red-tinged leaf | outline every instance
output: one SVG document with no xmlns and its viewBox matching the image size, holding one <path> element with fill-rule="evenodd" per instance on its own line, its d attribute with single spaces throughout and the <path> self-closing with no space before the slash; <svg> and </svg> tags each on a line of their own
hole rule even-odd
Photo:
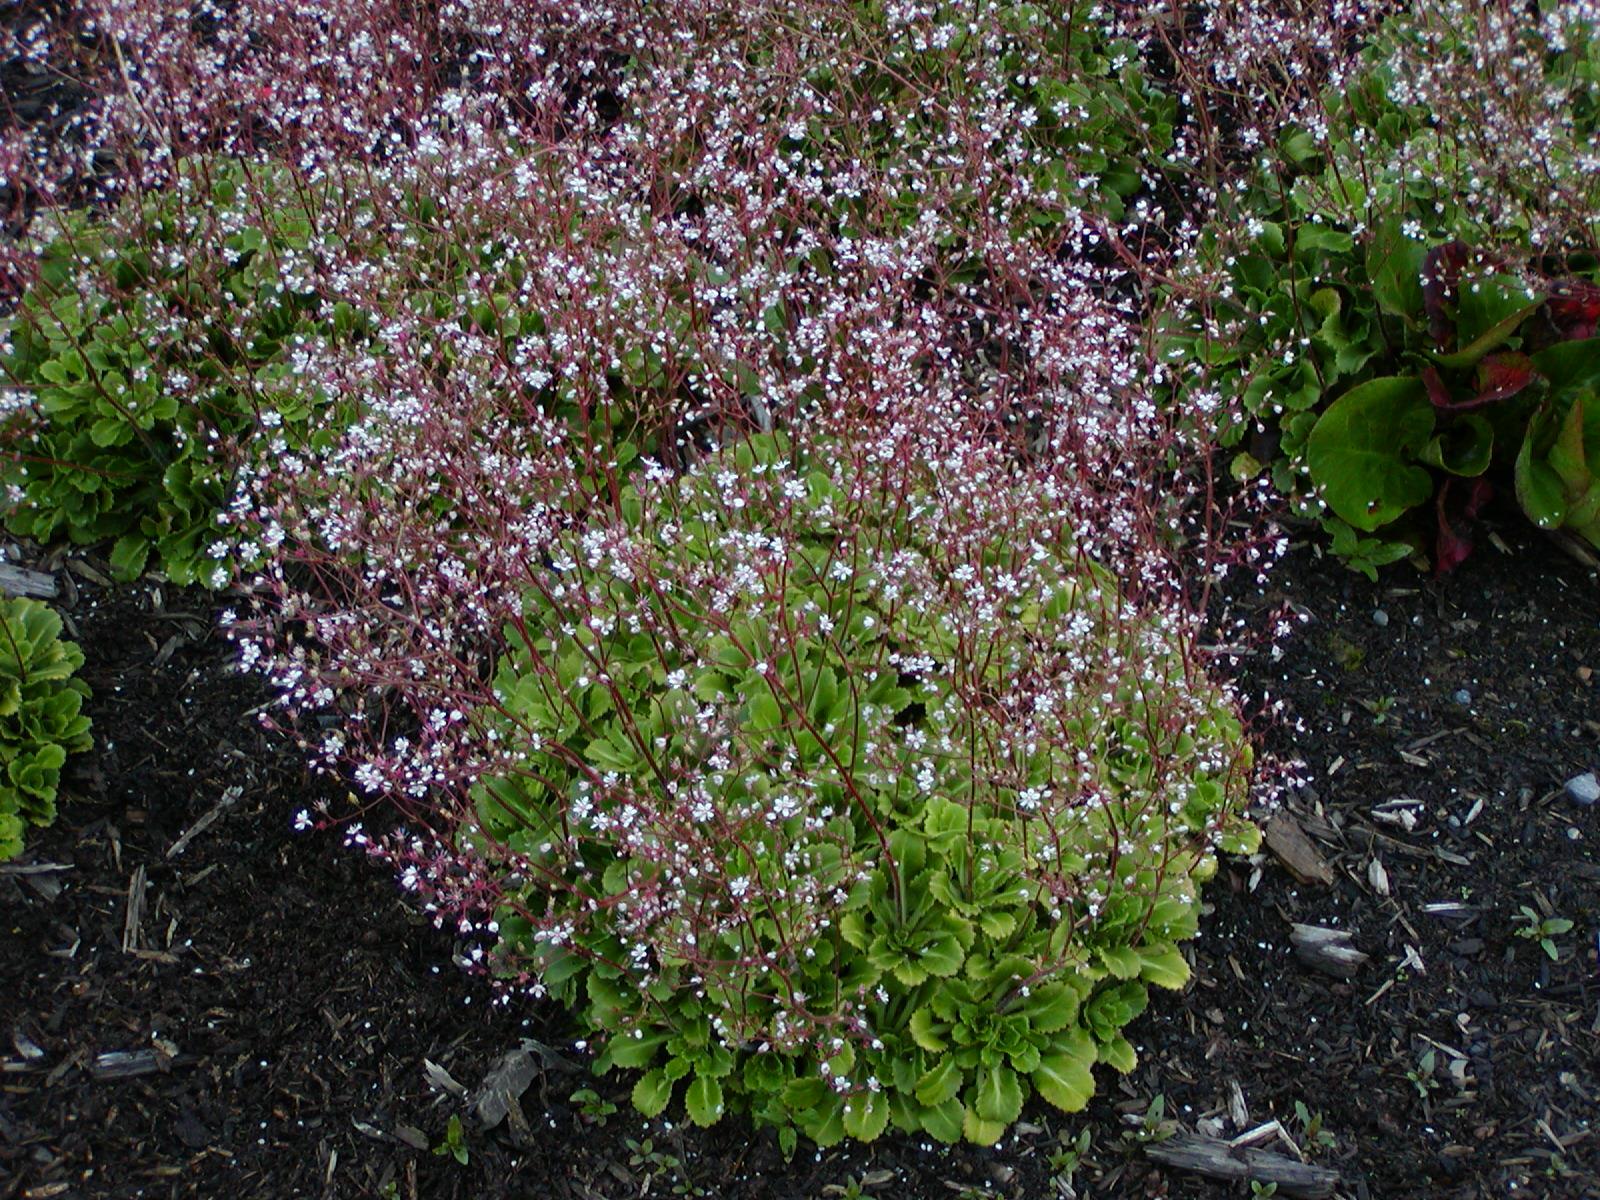
<svg viewBox="0 0 1600 1200">
<path fill-rule="evenodd" d="M 1454 398 L 1435 367 L 1426 367 L 1420 373 L 1430 401 L 1436 410 L 1455 412 L 1469 411 L 1514 396 L 1529 386 L 1537 376 L 1532 360 L 1518 352 L 1503 352 L 1485 357 L 1477 367 L 1477 394 L 1461 399 Z"/>
<path fill-rule="evenodd" d="M 1441 511 L 1439 518 L 1435 556 L 1435 576 L 1441 577 L 1451 572 L 1470 556 L 1474 548 L 1474 544 L 1470 538 L 1456 532 Z"/>
<path fill-rule="evenodd" d="M 1425 310 L 1428 317 L 1430 333 L 1440 350 L 1447 348 L 1453 341 L 1455 331 L 1453 318 L 1445 306 L 1453 301 L 1456 288 L 1469 257 L 1469 248 L 1459 240 L 1430 249 L 1424 259 L 1421 274 L 1421 281 Z"/>
<path fill-rule="evenodd" d="M 1487 356 L 1479 365 L 1477 376 L 1478 395 L 1464 406 L 1473 407 L 1505 399 L 1517 394 L 1529 386 L 1536 376 L 1532 361 L 1527 355 L 1517 352 L 1505 352 Z"/>
<path fill-rule="evenodd" d="M 1474 547 L 1470 533 L 1470 523 L 1492 496 L 1494 487 L 1480 477 L 1469 480 L 1452 479 L 1446 481 L 1435 499 L 1438 524 L 1435 559 L 1435 575 L 1441 576 L 1453 570 L 1469 557 Z"/>
<path fill-rule="evenodd" d="M 1436 409 L 1447 410 L 1453 408 L 1457 405 L 1435 367 L 1429 366 L 1420 371 L 1430 401 Z"/>
<path fill-rule="evenodd" d="M 1580 340 L 1594 337 L 1600 324 L 1600 286 L 1579 280 L 1564 280 L 1553 285 L 1545 306 L 1551 323 L 1564 340 Z"/>
</svg>

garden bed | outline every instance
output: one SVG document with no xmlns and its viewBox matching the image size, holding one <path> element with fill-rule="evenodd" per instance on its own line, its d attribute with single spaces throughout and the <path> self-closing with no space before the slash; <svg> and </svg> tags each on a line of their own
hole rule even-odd
<svg viewBox="0 0 1600 1200">
<path fill-rule="evenodd" d="M 39 606 L 7 605 L 2 793 L 0 884 L 0 1197 L 1003 1197 L 1600 1195 L 1600 865 L 1600 636 L 1600 457 L 1600 254 L 1589 16 L 1550 4 L 1535 28 L 1510 6 L 1358 6 L 1196 5 L 1171 22 L 1148 6 L 993 6 L 964 31 L 941 6 L 708 5 L 696 21 L 502 0 L 287 13 L 265 0 L 200 12 L 179 4 L 6 7 L 0 185 L 7 530 L 0 586 L 39 584 L 85 657 L 79 683 L 51 692 L 78 659 Z M 1243 644 L 1197 647 L 1188 601 L 1208 595 L 1207 628 Z M 1233 716 L 1239 698 L 1260 734 L 1253 757 Z"/>
<path fill-rule="evenodd" d="M 1401 572 L 1374 586 L 1301 545 L 1284 560 L 1262 605 L 1287 600 L 1310 618 L 1278 659 L 1242 657 L 1243 682 L 1288 702 L 1268 747 L 1304 759 L 1310 780 L 1283 812 L 1309 840 L 1301 871 L 1326 869 L 1330 884 L 1297 882 L 1277 855 L 1226 861 L 1210 888 L 1188 988 L 1158 995 L 1128 1035 L 1142 1052 L 1136 1072 L 1107 1082 L 1086 1113 L 1068 1118 L 1034 1102 L 998 1148 L 946 1148 L 901 1136 L 782 1159 L 774 1136 L 729 1119 L 708 1131 L 642 1119 L 626 1106 L 628 1078 L 593 1079 L 552 1008 L 492 1008 L 490 990 L 452 965 L 453 942 L 408 907 L 390 878 L 326 833 L 295 834 L 290 822 L 315 791 L 293 746 L 259 733 L 251 713 L 268 698 L 256 681 L 235 674 L 205 593 L 98 584 L 94 559 L 48 560 L 87 658 L 97 750 L 72 769 L 59 823 L 32 835 L 24 858 L 0 868 L 0 995 L 7 996 L 0 1115 L 0 1197 L 637 1197 L 1226 1196 L 1247 1190 L 1158 1164 L 1149 1152 L 1195 1131 L 1231 1140 L 1276 1120 L 1252 1145 L 1338 1171 L 1337 1196 L 1593 1196 L 1600 1187 L 1600 1092 L 1591 1067 L 1600 1051 L 1600 985 L 1595 970 L 1600 812 L 1564 795 L 1562 782 L 1600 764 L 1596 577 L 1511 521 L 1496 526 L 1509 553 L 1488 548 L 1443 582 Z M 473 1094 L 501 1056 L 523 1047 L 535 1069 L 510 1118 L 485 1131 L 454 1086 Z M 1290 949 L 1293 922 L 1347 930 L 1366 959 L 1345 979 L 1314 970 Z M 1522 930 L 1521 908 L 1574 921 L 1550 957 Z M 1089 1137 L 1074 1171 L 1067 1150 Z"/>
</svg>

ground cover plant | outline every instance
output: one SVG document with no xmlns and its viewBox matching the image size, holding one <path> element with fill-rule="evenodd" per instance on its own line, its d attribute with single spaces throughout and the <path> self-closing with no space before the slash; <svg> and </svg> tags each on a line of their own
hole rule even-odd
<svg viewBox="0 0 1600 1200">
<path fill-rule="evenodd" d="M 320 302 L 308 269 L 314 254 L 315 190 L 297 192 L 278 167 L 192 157 L 179 164 L 174 188 L 123 201 L 109 213 L 70 210 L 40 242 L 37 272 L 5 330 L 5 353 L 0 365 L 10 389 L 7 528 L 45 543 L 62 536 L 77 544 L 111 542 L 110 560 L 118 578 L 133 579 L 150 565 L 175 582 L 220 587 L 234 579 L 226 511 L 240 468 L 273 445 L 304 441 L 310 425 L 329 425 L 316 393 L 284 387 L 290 354 L 311 337 L 339 338 L 355 332 L 349 307 Z"/>
<path fill-rule="evenodd" d="M 496 967 L 581 1010 L 601 1067 L 650 1067 L 632 1094 L 642 1111 L 659 1113 L 684 1078 L 689 1116 L 705 1125 L 736 1107 L 829 1144 L 845 1134 L 870 1140 L 886 1126 L 992 1143 L 1019 1114 L 1028 1086 L 1069 1112 L 1087 1103 L 1096 1060 L 1130 1070 L 1136 1057 L 1119 1028 L 1145 1007 L 1144 981 L 1179 987 L 1189 972 L 1175 945 L 1195 930 L 1194 874 L 1218 842 L 1237 850 L 1254 843 L 1235 815 L 1248 777 L 1248 751 L 1229 705 L 1188 670 L 1178 630 L 1131 609 L 1108 574 L 1075 552 L 1069 518 L 1035 482 L 971 453 L 928 463 L 935 447 L 892 448 L 878 469 L 834 439 L 810 447 L 764 436 L 623 496 L 624 522 L 556 542 L 551 575 L 530 594 L 496 678 L 498 735 L 509 769 L 477 785 L 482 857 L 505 860 L 523 882 L 498 900 Z"/>
<path fill-rule="evenodd" d="M 90 719 L 80 711 L 89 688 L 74 676 L 84 659 L 76 644 L 61 640 L 62 619 L 39 601 L 22 598 L 0 600 L 0 760 L 4 765 L 4 777 L 0 784 L 0 859 L 12 858 L 22 850 L 27 826 L 46 826 L 54 820 L 60 775 L 69 754 L 91 748 Z"/>
<path fill-rule="evenodd" d="M 1089 1102 L 1097 1063 L 1128 1072 L 1138 1060 L 1123 1031 L 1156 986 L 1183 987 L 1200 886 L 1222 851 L 1252 853 L 1250 744 L 1238 695 L 1217 678 L 1212 592 L 1232 571 L 1258 580 L 1285 543 L 1266 504 L 1275 488 L 1324 521 L 1335 552 L 1367 571 L 1407 555 L 1456 566 L 1497 469 L 1532 518 L 1600 544 L 1600 402 L 1596 400 L 1590 9 L 1556 4 L 1529 33 L 1494 5 L 1471 25 L 1456 8 L 1225 6 L 1169 15 L 1141 5 L 703 3 L 661 13 L 539 3 L 351 4 L 334 14 L 247 3 L 195 17 L 185 5 L 89 5 L 80 30 L 104 48 L 105 92 L 53 141 L 16 126 L 6 149 L 27 234 L 7 256 L 19 305 L 7 328 L 9 528 L 26 537 L 109 543 L 114 570 L 231 589 L 223 624 L 279 697 L 266 719 L 351 792 L 298 813 L 383 862 L 510 1005 L 557 999 L 606 1071 L 634 1070 L 633 1105 L 709 1125 L 732 1113 L 824 1145 L 899 1131 L 994 1144 L 1033 1094 L 1068 1112 Z M 1414 64 L 1483 59 L 1482 87 L 1452 90 Z M 1537 162 L 1465 138 L 1469 123 L 1535 138 Z M 1219 487 L 1221 445 L 1242 487 Z"/>
<path fill-rule="evenodd" d="M 1241 479 L 1266 471 L 1301 515 L 1321 521 L 1339 557 L 1367 573 L 1402 558 L 1449 571 L 1472 550 L 1464 527 L 1499 486 L 1542 528 L 1565 528 L 1593 543 L 1593 432 L 1585 435 L 1599 350 L 1595 163 L 1600 144 L 1593 103 L 1595 14 L 1585 5 L 1544 5 L 1537 21 L 1513 5 L 1414 5 L 1375 28 L 1355 67 L 1274 129 L 1245 114 L 1237 134 L 1256 162 L 1223 197 L 1167 313 L 1159 354 L 1188 388 L 1229 398 L 1220 436 L 1237 450 L 1231 467 Z M 1234 85 L 1214 69 L 1213 90 Z"/>
</svg>

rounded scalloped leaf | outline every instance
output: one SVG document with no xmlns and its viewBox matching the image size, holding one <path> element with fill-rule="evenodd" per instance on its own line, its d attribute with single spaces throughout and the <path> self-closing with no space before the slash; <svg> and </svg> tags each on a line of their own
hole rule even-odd
<svg viewBox="0 0 1600 1200">
<path fill-rule="evenodd" d="M 1004 1065 L 980 1069 L 972 1096 L 971 1108 L 985 1121 L 1008 1125 L 1020 1115 L 1023 1101 L 1023 1092 L 1021 1083 L 1014 1071 Z"/>
<path fill-rule="evenodd" d="M 1427 501 L 1433 492 L 1433 477 L 1413 461 L 1424 451 L 1434 427 L 1434 413 L 1421 379 L 1388 376 L 1361 384 L 1334 402 L 1322 415 L 1307 440 L 1307 459 L 1313 480 L 1334 512 L 1354 527 L 1370 533 Z"/>
<path fill-rule="evenodd" d="M 723 1091 L 717 1079 L 705 1074 L 697 1074 L 686 1089 L 685 1100 L 686 1109 L 691 1120 L 698 1126 L 707 1127 L 716 1123 L 725 1111 Z"/>
<path fill-rule="evenodd" d="M 882 1134 L 888 1123 L 890 1106 L 888 1097 L 883 1091 L 866 1091 L 849 1096 L 844 1099 L 842 1119 L 846 1135 L 864 1142 L 872 1141 Z"/>
<path fill-rule="evenodd" d="M 670 1101 L 673 1089 L 673 1082 L 667 1078 L 664 1071 L 658 1068 L 644 1073 L 636 1082 L 631 1093 L 631 1099 L 635 1108 L 645 1117 L 655 1117 L 664 1111 Z"/>
<path fill-rule="evenodd" d="M 1141 947 L 1137 952 L 1141 960 L 1140 978 L 1144 981 L 1167 989 L 1176 990 L 1183 988 L 1192 976 L 1191 968 L 1179 949 L 1175 945 L 1164 945 Z"/>
<path fill-rule="evenodd" d="M 980 1116 L 976 1111 L 969 1107 L 963 1110 L 962 1135 L 966 1140 L 978 1145 L 987 1146 L 995 1145 L 1005 1133 L 1007 1127 L 1005 1123 L 988 1120 Z"/>
<path fill-rule="evenodd" d="M 1092 1068 L 1098 1056 L 1094 1041 L 1084 1029 L 1077 1028 L 1053 1043 L 1052 1052 L 1044 1055 L 1039 1066 L 1030 1075 L 1035 1090 L 1048 1102 L 1065 1112 L 1080 1112 L 1088 1103 L 1094 1092 Z"/>
<path fill-rule="evenodd" d="M 963 1073 L 951 1057 L 941 1057 L 938 1063 L 916 1080 L 914 1095 L 918 1102 L 926 1106 L 936 1108 L 953 1098 L 959 1093 L 964 1079 Z"/>
<path fill-rule="evenodd" d="M 925 1108 L 920 1115 L 923 1129 L 938 1141 L 951 1145 L 962 1139 L 966 1112 L 958 1097 L 953 1096 L 941 1104 Z"/>
</svg>

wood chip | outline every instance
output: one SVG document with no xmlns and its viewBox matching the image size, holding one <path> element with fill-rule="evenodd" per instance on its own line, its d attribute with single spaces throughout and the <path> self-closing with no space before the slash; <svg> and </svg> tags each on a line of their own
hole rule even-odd
<svg viewBox="0 0 1600 1200">
<path fill-rule="evenodd" d="M 242 794 L 242 788 L 235 786 L 227 789 L 215 805 L 203 815 L 188 829 L 184 831 L 167 851 L 166 858 L 171 859 L 182 853 L 190 841 L 216 821 L 225 810 L 237 802 Z"/>
<path fill-rule="evenodd" d="M 1178 1134 L 1172 1138 L 1145 1146 L 1146 1156 L 1166 1166 L 1197 1173 L 1207 1178 L 1239 1182 L 1254 1181 L 1264 1185 L 1277 1184 L 1277 1195 L 1302 1200 L 1326 1200 L 1342 1180 L 1340 1174 L 1329 1168 L 1299 1162 L 1279 1154 L 1186 1134 Z"/>
<path fill-rule="evenodd" d="M 1264 833 L 1264 840 L 1268 849 L 1300 883 L 1330 886 L 1334 880 L 1333 872 L 1293 816 L 1281 811 L 1268 820 Z"/>
<path fill-rule="evenodd" d="M 538 1069 L 534 1056 L 527 1048 L 517 1048 L 503 1054 L 488 1071 L 471 1103 L 481 1126 L 486 1129 L 492 1129 L 505 1119 L 536 1076 Z"/>
<path fill-rule="evenodd" d="M 78 558 L 72 558 L 67 561 L 67 569 L 90 582 L 102 587 L 109 588 L 113 586 L 113 581 L 108 577 Z"/>
<path fill-rule="evenodd" d="M 1338 978 L 1352 978 L 1369 956 L 1352 945 L 1349 931 L 1296 923 L 1291 926 L 1291 941 L 1297 957 L 1308 966 Z"/>
<path fill-rule="evenodd" d="M 423 1067 L 428 1083 L 437 1090 L 446 1092 L 458 1099 L 465 1100 L 468 1094 L 467 1089 L 461 1084 L 440 1064 L 425 1058 L 423 1062 Z"/>
<path fill-rule="evenodd" d="M 1235 1129 L 1243 1129 L 1249 1124 L 1249 1114 L 1242 1088 L 1236 1080 L 1228 1080 L 1228 1113 Z"/>
<path fill-rule="evenodd" d="M 1383 823 L 1397 826 L 1409 833 L 1415 830 L 1424 812 L 1422 802 L 1411 797 L 1402 797 L 1379 804 L 1372 811 L 1372 818 Z"/>
<path fill-rule="evenodd" d="M 1367 876 L 1369 884 L 1379 896 L 1390 896 L 1390 885 L 1387 872 L 1379 858 L 1375 857 L 1368 863 Z"/>
<path fill-rule="evenodd" d="M 54 599 L 58 593 L 58 585 L 53 575 L 17 566 L 7 562 L 0 562 L 0 591 L 8 595 L 41 599 Z"/>
<path fill-rule="evenodd" d="M 96 1056 L 89 1069 L 95 1078 L 103 1080 L 135 1077 L 166 1070 L 180 1059 L 175 1046 L 168 1041 L 151 1048 L 132 1051 L 115 1051 L 102 1053 Z"/>
<path fill-rule="evenodd" d="M 146 896 L 146 872 L 144 864 L 136 866 L 130 878 L 127 894 L 124 925 L 121 946 L 124 953 L 131 953 L 141 948 L 142 934 L 141 925 Z"/>
<path fill-rule="evenodd" d="M 74 864 L 47 862 L 31 864 L 0 864 L 0 875 L 32 876 L 71 871 L 75 869 Z"/>
<path fill-rule="evenodd" d="M 1232 1139 L 1229 1143 L 1230 1147 L 1253 1146 L 1280 1136 L 1283 1131 L 1280 1122 L 1274 1119 L 1248 1130 Z"/>
</svg>

